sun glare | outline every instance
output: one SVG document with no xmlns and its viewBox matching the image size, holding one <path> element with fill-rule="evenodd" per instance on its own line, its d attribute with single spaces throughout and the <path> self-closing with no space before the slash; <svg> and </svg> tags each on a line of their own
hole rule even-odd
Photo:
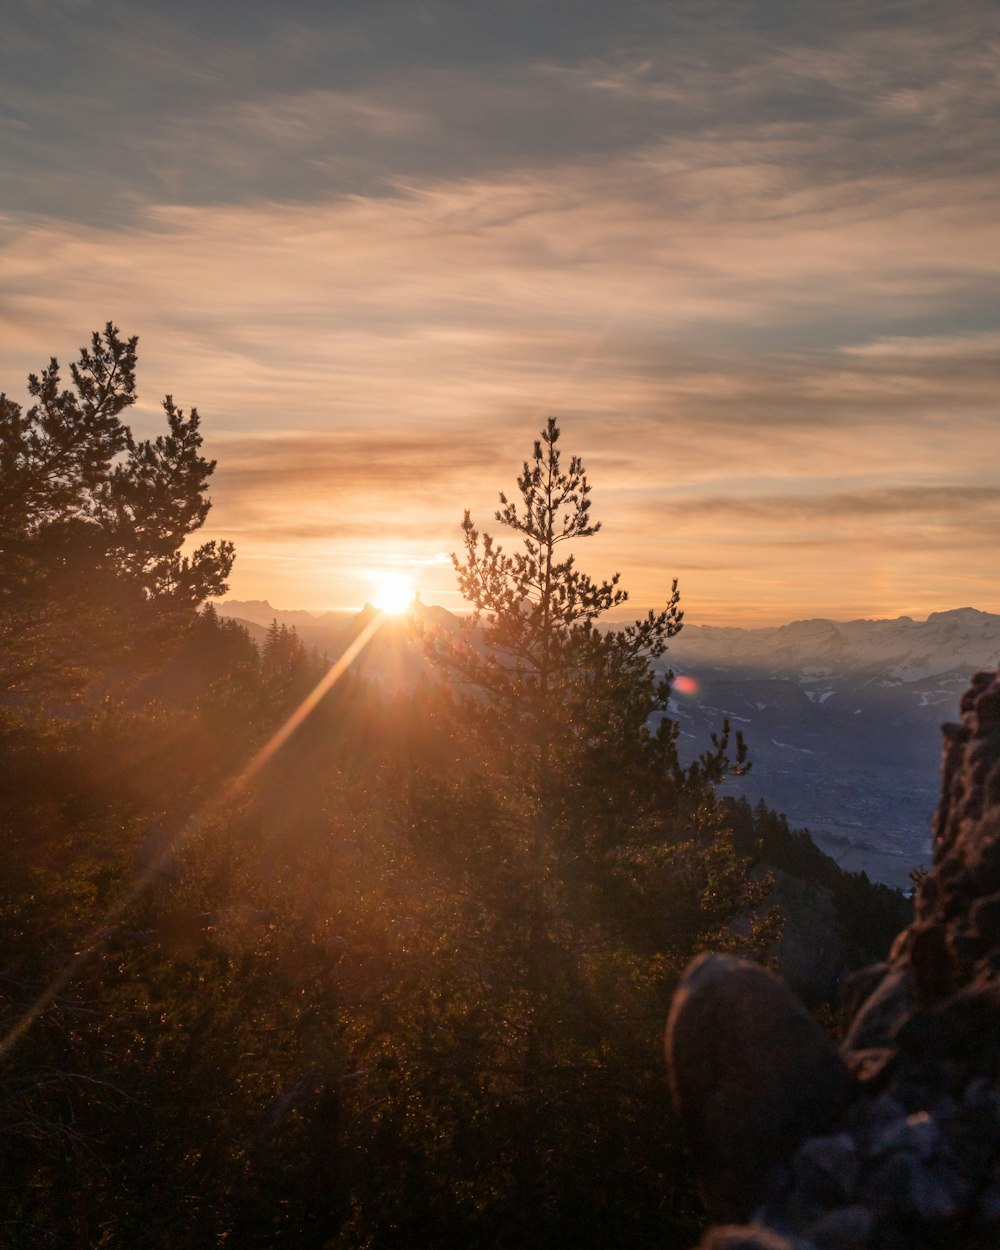
<svg viewBox="0 0 1000 1250">
<path fill-rule="evenodd" d="M 374 606 L 388 615 L 397 615 L 406 611 L 412 604 L 415 593 L 415 586 L 412 578 L 404 574 L 392 572 L 378 574 L 375 580 Z"/>
</svg>

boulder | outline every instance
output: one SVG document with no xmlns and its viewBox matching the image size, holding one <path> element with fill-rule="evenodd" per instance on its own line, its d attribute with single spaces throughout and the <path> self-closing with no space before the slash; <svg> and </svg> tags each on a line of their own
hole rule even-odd
<svg viewBox="0 0 1000 1250">
<path fill-rule="evenodd" d="M 849 1098 L 852 1081 L 836 1049 L 781 980 L 760 966 L 736 957 L 705 954 L 689 967 L 675 996 L 667 1027 L 666 1046 L 674 1098 L 696 1161 L 706 1205 L 716 1218 L 734 1220 L 748 1217 L 760 1199 L 767 1174 L 806 1134 L 819 1132 L 836 1119 Z"/>
</svg>

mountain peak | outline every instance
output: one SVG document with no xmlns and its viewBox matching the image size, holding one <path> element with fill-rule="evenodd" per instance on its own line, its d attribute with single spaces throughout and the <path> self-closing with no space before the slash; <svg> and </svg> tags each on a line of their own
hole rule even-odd
<svg viewBox="0 0 1000 1250">
<path fill-rule="evenodd" d="M 702 665 L 784 674 L 820 669 L 828 673 L 880 673 L 883 677 L 908 683 L 947 673 L 967 673 L 1000 666 L 1000 616 L 967 606 L 930 614 L 923 622 L 908 617 L 841 622 L 819 619 L 794 622 L 786 626 L 729 634 L 696 626 L 686 628 L 671 649 L 672 661 L 691 667 Z"/>
<path fill-rule="evenodd" d="M 966 607 L 930 613 L 926 622 L 939 621 L 953 621 L 969 623 L 982 621 L 991 616 L 991 614 L 967 605 Z"/>
</svg>

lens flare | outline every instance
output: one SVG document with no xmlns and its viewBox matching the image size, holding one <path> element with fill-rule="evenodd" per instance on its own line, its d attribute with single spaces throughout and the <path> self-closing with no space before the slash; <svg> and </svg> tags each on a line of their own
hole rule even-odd
<svg viewBox="0 0 1000 1250">
<path fill-rule="evenodd" d="M 700 684 L 697 679 L 689 675 L 680 675 L 675 677 L 672 683 L 672 692 L 688 698 L 695 698 L 699 695 L 700 689 Z"/>
</svg>

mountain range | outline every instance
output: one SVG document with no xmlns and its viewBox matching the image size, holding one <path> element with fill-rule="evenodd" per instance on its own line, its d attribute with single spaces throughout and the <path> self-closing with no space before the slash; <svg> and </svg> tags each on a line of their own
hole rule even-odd
<svg viewBox="0 0 1000 1250">
<path fill-rule="evenodd" d="M 304 644 L 321 652 L 335 656 L 357 632 L 359 624 L 375 613 L 376 609 L 366 603 L 360 611 L 329 611 L 318 613 L 300 609 L 277 609 L 266 600 L 226 600 L 214 604 L 219 615 L 236 621 L 245 627 L 258 644 L 262 642 L 272 622 L 294 629 Z M 440 606 L 418 603 L 418 610 L 427 623 L 448 629 L 458 629 L 462 620 Z"/>
<path fill-rule="evenodd" d="M 906 616 L 893 619 L 841 622 L 825 619 L 802 620 L 778 627 L 747 629 L 687 625 L 670 648 L 675 661 L 728 670 L 735 666 L 765 674 L 797 674 L 801 680 L 820 681 L 828 675 L 865 672 L 909 684 L 958 670 L 995 667 L 1000 663 L 1000 617 L 971 607 L 933 613 L 923 622 Z"/>
</svg>

